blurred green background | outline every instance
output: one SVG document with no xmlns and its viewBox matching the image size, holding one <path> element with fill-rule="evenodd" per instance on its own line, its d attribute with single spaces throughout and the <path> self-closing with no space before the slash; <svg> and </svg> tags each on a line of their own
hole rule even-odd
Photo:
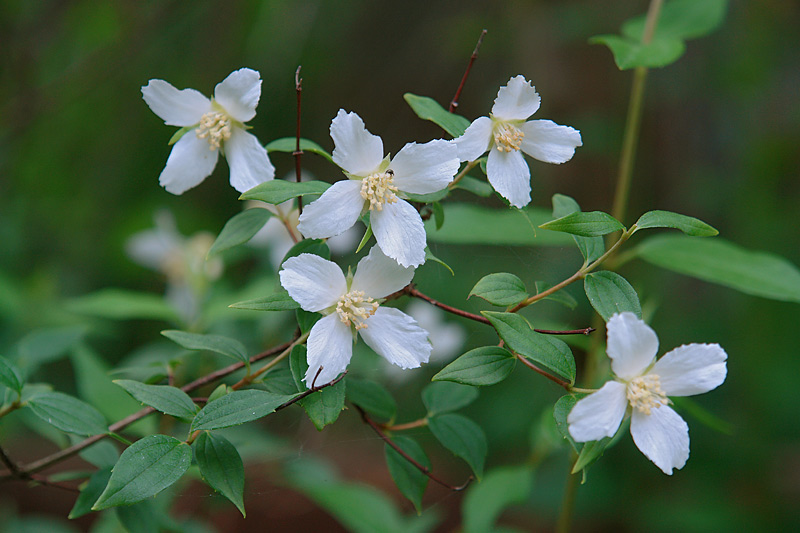
<svg viewBox="0 0 800 533">
<path fill-rule="evenodd" d="M 424 141 L 442 136 L 434 125 L 418 120 L 401 98 L 405 91 L 430 96 L 447 106 L 482 27 L 489 30 L 458 107 L 470 119 L 487 114 L 499 86 L 518 73 L 533 81 L 543 100 L 537 116 L 581 129 L 584 145 L 568 165 L 553 166 L 532 162 L 534 204 L 547 207 L 556 191 L 573 196 L 585 210 L 610 210 L 632 72 L 619 72 L 606 48 L 586 43 L 592 35 L 616 32 L 624 20 L 645 12 L 647 1 L 406 1 L 231 0 L 226 2 L 5 0 L 0 11 L 0 354 L 35 328 L 74 323 L 77 319 L 64 310 L 64 300 L 109 286 L 163 293 L 163 281 L 125 256 L 124 240 L 151 225 L 153 213 L 160 208 L 172 210 L 184 235 L 203 230 L 216 234 L 227 219 L 241 209 L 223 162 L 203 184 L 177 198 L 157 186 L 172 133 L 142 102 L 140 87 L 155 77 L 208 94 L 230 71 L 246 66 L 259 70 L 264 84 L 253 131 L 263 143 L 295 133 L 294 71 L 303 65 L 303 135 L 332 150 L 328 127 L 339 108 L 356 111 L 392 154 L 410 140 Z M 800 526 L 795 503 L 800 500 L 800 443 L 797 330 L 799 305 L 755 298 L 636 262 L 621 271 L 637 288 L 664 351 L 688 342 L 718 342 L 729 352 L 728 379 L 722 387 L 697 402 L 733 426 L 732 435 L 722 435 L 690 418 L 692 456 L 684 469 L 667 478 L 637 451 L 628 437 L 604 455 L 579 490 L 574 529 L 581 531 L 659 531 L 788 530 Z M 685 56 L 674 65 L 651 72 L 627 225 L 646 210 L 663 209 L 696 216 L 719 229 L 723 237 L 747 248 L 770 251 L 800 265 L 800 99 L 800 7 L 792 1 L 732 1 L 725 24 L 710 36 L 689 42 Z M 481 305 L 463 301 L 471 286 L 486 273 L 505 270 L 528 280 L 558 281 L 579 265 L 573 250 L 484 247 L 463 248 L 433 245 L 434 252 L 457 270 L 457 278 L 432 264 L 419 269 L 419 287 L 438 299 L 475 310 Z M 489 467 L 525 460 L 530 429 L 560 394 L 555 385 L 518 370 L 509 382 L 486 390 L 468 412 L 488 431 L 490 448 Z M 247 479 L 248 520 L 242 523 L 231 505 L 198 512 L 205 502 L 203 489 L 188 490 L 177 514 L 205 513 L 220 530 L 262 528 L 265 522 L 334 527 L 328 515 L 288 504 L 303 497 L 271 486 L 268 480 Z M 348 413 L 349 422 L 321 437 L 290 423 L 295 445 L 311 447 L 343 468 L 345 478 L 378 484 L 407 509 L 385 471 L 382 446 Z M 555 522 L 567 468 L 566 453 L 543 462 L 529 502 L 508 512 L 502 521 L 524 530 L 548 530 Z M 65 517 L 71 497 L 17 483 L 2 489 L 3 512 Z M 137 322 L 118 324 L 91 342 L 111 364 L 169 324 Z M 431 489 L 425 504 L 446 518 L 442 530 L 455 528 L 461 496 Z M 591 321 L 591 308 L 582 304 L 574 314 L 548 302 L 534 313 L 581 328 Z M 303 165 L 320 180 L 335 181 L 338 171 L 309 155 Z M 279 178 L 294 169 L 290 154 L 272 154 Z M 466 473 L 441 453 L 433 461 L 455 479 Z M 233 266 L 235 276 L 250 276 L 260 264 L 246 261 Z M 492 342 L 492 333 L 479 327 L 467 343 Z M 348 456 L 347 438 L 356 441 L 361 461 Z M 569 289 L 580 300 L 580 287 Z"/>
</svg>

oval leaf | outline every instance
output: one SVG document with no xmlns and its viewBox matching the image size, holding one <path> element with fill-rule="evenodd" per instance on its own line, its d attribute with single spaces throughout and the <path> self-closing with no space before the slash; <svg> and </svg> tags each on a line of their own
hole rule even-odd
<svg viewBox="0 0 800 533">
<path fill-rule="evenodd" d="M 112 467 L 108 466 L 95 471 L 81 489 L 80 493 L 68 516 L 69 519 L 75 519 L 91 512 L 93 504 L 96 502 L 106 487 L 111 476 Z"/>
<path fill-rule="evenodd" d="M 437 102 L 431 98 L 422 96 L 415 95 L 411 93 L 405 93 L 404 99 L 420 119 L 432 121 L 439 126 L 454 138 L 463 135 L 470 122 L 464 117 L 447 111 Z"/>
<path fill-rule="evenodd" d="M 422 512 L 422 498 L 428 483 L 429 478 L 392 447 L 386 443 L 385 448 L 385 457 L 391 477 L 402 494 L 412 502 L 418 513 Z M 431 464 L 426 454 L 416 441 L 408 437 L 396 436 L 391 439 L 399 447 L 410 457 L 426 468 L 431 469 Z"/>
<path fill-rule="evenodd" d="M 599 211 L 591 212 L 576 212 L 538 226 L 544 229 L 572 234 L 580 236 L 589 237 L 601 236 L 621 230 L 625 229 L 623 225 L 609 214 Z"/>
<path fill-rule="evenodd" d="M 297 145 L 296 137 L 286 137 L 284 138 L 277 139 L 267 144 L 265 147 L 268 152 L 273 152 L 273 151 L 289 153 L 295 153 Z M 313 153 L 321 156 L 333 163 L 332 156 L 318 144 L 308 139 L 300 138 L 300 151 Z"/>
<path fill-rule="evenodd" d="M 641 307 L 638 296 L 630 283 L 618 274 L 608 271 L 603 271 L 588 274 L 584 280 L 584 290 L 591 304 L 601 317 L 607 322 L 613 314 L 629 311 L 641 319 Z"/>
<path fill-rule="evenodd" d="M 4 357 L 0 356 L 0 383 L 6 387 L 13 390 L 19 394 L 21 393 L 24 382 L 18 370 L 9 360 Z"/>
<path fill-rule="evenodd" d="M 208 252 L 207 257 L 209 257 L 220 252 L 247 242 L 265 225 L 267 221 L 272 215 L 267 209 L 259 208 L 248 209 L 236 215 L 227 221 L 219 235 L 214 242 Z"/>
<path fill-rule="evenodd" d="M 191 333 L 177 330 L 163 330 L 161 334 L 185 348 L 191 350 L 207 350 L 231 357 L 249 366 L 249 357 L 245 347 L 240 341 L 219 335 Z"/>
<path fill-rule="evenodd" d="M 104 318 L 120 320 L 137 319 L 150 319 L 172 321 L 178 321 L 176 310 L 166 302 L 163 297 L 149 293 L 142 293 L 117 289 L 106 289 L 71 300 L 67 303 L 67 309 L 71 312 Z"/>
<path fill-rule="evenodd" d="M 460 409 L 468 405 L 477 399 L 479 392 L 477 388 L 454 383 L 442 382 L 428 384 L 422 392 L 422 401 L 428 411 L 428 416 L 432 416 L 443 413 Z"/>
<path fill-rule="evenodd" d="M 507 313 L 483 311 L 482 314 L 487 317 L 500 336 L 511 350 L 544 367 L 568 379 L 570 383 L 574 383 L 576 370 L 574 358 L 570 349 L 564 342 L 553 337 L 535 332 L 523 317 L 514 313 Z"/>
<path fill-rule="evenodd" d="M 242 460 L 235 446 L 222 436 L 203 431 L 193 443 L 194 455 L 202 476 L 209 485 L 228 499 L 238 508 L 242 515 L 246 516 L 243 499 L 244 481 L 244 469 Z"/>
<path fill-rule="evenodd" d="M 120 505 L 129 505 L 154 496 L 177 481 L 191 465 L 192 453 L 190 446 L 172 437 L 164 435 L 152 435 L 143 438 L 128 447 L 122 454 L 113 469 L 111 477 L 106 488 L 92 508 L 96 511 Z"/>
<path fill-rule="evenodd" d="M 584 237 L 573 235 L 573 238 L 587 264 L 599 258 L 605 251 L 604 240 L 600 237 Z M 577 212 L 581 211 L 579 204 L 572 198 L 568 196 L 560 194 L 556 194 L 552 196 L 553 212 L 553 217 L 558 218 Z"/>
<path fill-rule="evenodd" d="M 287 291 L 280 291 L 265 297 L 235 303 L 230 305 L 231 308 L 267 311 L 278 311 L 298 309 L 300 306 L 289 295 Z"/>
<path fill-rule="evenodd" d="M 92 406 L 74 397 L 58 392 L 45 392 L 36 396 L 26 404 L 36 416 L 55 427 L 63 431 L 79 435 L 88 436 L 107 433 L 108 431 L 106 420 L 100 412 Z"/>
<path fill-rule="evenodd" d="M 476 423 L 466 417 L 459 414 L 448 413 L 430 418 L 427 425 L 438 441 L 455 455 L 466 461 L 479 480 L 483 474 L 484 463 L 488 448 L 484 432 Z"/>
<path fill-rule="evenodd" d="M 800 302 L 800 271 L 794 264 L 779 256 L 768 253 L 748 250 L 721 239 L 696 239 L 679 235 L 664 235 L 650 238 L 634 249 L 634 253 L 648 262 L 667 269 L 738 290 L 744 293 L 782 301 Z"/>
<path fill-rule="evenodd" d="M 568 394 L 558 399 L 554 406 L 553 413 L 557 429 L 563 438 L 568 441 L 576 453 L 579 452 L 580 448 L 569 433 L 567 419 L 569 414 L 574 407 L 578 400 L 574 395 Z"/>
<path fill-rule="evenodd" d="M 191 426 L 192 431 L 218 429 L 238 425 L 261 418 L 273 412 L 276 408 L 297 396 L 296 394 L 288 395 L 275 394 L 260 390 L 246 390 L 242 391 L 234 391 L 206 405 L 195 417 Z"/>
<path fill-rule="evenodd" d="M 191 420 L 197 412 L 197 407 L 188 394 L 178 388 L 165 385 L 150 385 L 130 380 L 116 380 L 113 382 L 121 387 L 137 400 L 146 405 L 150 406 L 163 413 L 185 420 Z"/>
<path fill-rule="evenodd" d="M 660 228 L 672 228 L 677 229 L 691 236 L 714 236 L 719 234 L 718 230 L 696 218 L 667 211 L 659 211 L 658 210 L 648 212 L 642 215 L 636 223 L 637 229 Z"/>
<path fill-rule="evenodd" d="M 349 401 L 365 410 L 372 415 L 384 420 L 389 421 L 393 420 L 395 416 L 397 407 L 395 400 L 387 390 L 377 382 L 352 378 L 348 376 L 346 393 Z"/>
<path fill-rule="evenodd" d="M 515 275 L 508 273 L 494 273 L 483 277 L 473 288 L 469 295 L 481 298 L 494 305 L 505 307 L 513 305 L 520 302 L 528 297 L 524 283 Z"/>
<path fill-rule="evenodd" d="M 259 200 L 271 204 L 278 204 L 299 196 L 310 195 L 320 195 L 326 191 L 330 186 L 327 182 L 317 181 L 293 182 L 278 179 L 274 179 L 260 184 L 243 193 L 239 198 L 241 200 Z"/>
<path fill-rule="evenodd" d="M 466 385 L 479 386 L 486 386 L 495 384 L 505 379 L 514 369 L 517 359 L 509 352 L 503 348 L 495 346 L 489 346 L 473 349 L 466 353 L 445 367 L 438 373 L 432 377 L 432 381 L 450 381 Z"/>
</svg>

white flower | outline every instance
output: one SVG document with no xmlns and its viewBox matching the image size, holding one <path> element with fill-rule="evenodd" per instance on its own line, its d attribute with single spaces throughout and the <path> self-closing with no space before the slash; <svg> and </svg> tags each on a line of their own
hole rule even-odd
<svg viewBox="0 0 800 533">
<path fill-rule="evenodd" d="M 494 103 L 490 117 L 481 117 L 472 122 L 463 135 L 453 141 L 458 146 L 460 161 L 475 161 L 488 150 L 489 154 L 486 169 L 488 180 L 497 192 L 519 209 L 530 203 L 530 170 L 520 151 L 540 161 L 559 164 L 568 161 L 573 157 L 575 148 L 582 145 L 580 132 L 570 127 L 558 125 L 549 120 L 525 121 L 539 109 L 540 98 L 534 87 L 522 75 L 510 79 L 507 85 L 500 88 Z"/>
<path fill-rule="evenodd" d="M 355 224 L 364 211 L 370 210 L 370 223 L 378 245 L 385 254 L 404 266 L 420 266 L 425 260 L 426 233 L 420 215 L 412 205 L 401 199 L 403 193 L 426 194 L 442 190 L 452 181 L 459 167 L 458 149 L 448 141 L 436 140 L 420 145 L 413 143 L 406 144 L 392 160 L 384 156 L 382 139 L 368 132 L 359 115 L 340 110 L 329 128 L 335 144 L 333 160 L 343 169 L 350 179 L 337 182 L 318 199 L 303 209 L 298 228 L 306 237 L 325 238 L 340 234 Z"/>
<path fill-rule="evenodd" d="M 380 299 L 406 286 L 413 278 L 414 268 L 401 266 L 386 257 L 376 245 L 360 262 L 352 279 L 347 278 L 336 264 L 313 254 L 304 254 L 288 259 L 280 273 L 281 284 L 304 310 L 325 314 L 312 328 L 307 343 L 308 370 L 304 380 L 309 387 L 330 382 L 346 368 L 352 356 L 352 345 L 357 331 L 369 347 L 392 363 L 403 368 L 415 368 L 428 361 L 431 350 L 428 334 L 410 317 L 397 309 L 380 306 Z"/>
<path fill-rule="evenodd" d="M 246 68 L 242 68 L 232 73 L 215 88 L 214 98 L 209 99 L 194 89 L 179 90 L 164 80 L 154 79 L 141 89 L 145 103 L 168 125 L 194 128 L 182 136 L 175 144 L 159 179 L 160 184 L 170 193 L 180 194 L 202 182 L 214 170 L 220 151 L 224 152 L 230 167 L 230 183 L 238 192 L 244 192 L 257 185 L 274 178 L 274 168 L 269 159 L 266 151 L 255 136 L 247 132 L 244 123 L 254 118 L 261 91 L 261 81 L 259 72 Z"/>
<path fill-rule="evenodd" d="M 579 401 L 568 415 L 569 433 L 578 442 L 594 441 L 614 435 L 628 411 L 631 417 L 630 429 L 634 442 L 641 452 L 665 473 L 671 475 L 673 468 L 681 469 L 689 456 L 688 425 L 669 405 L 668 396 L 688 396 L 709 392 L 724 382 L 727 372 L 726 365 L 727 353 L 717 344 L 691 344 L 678 347 L 657 360 L 658 340 L 654 331 L 631 312 L 612 315 L 607 324 L 608 339 L 607 350 L 616 379 L 608 382 L 600 389 Z"/>
</svg>

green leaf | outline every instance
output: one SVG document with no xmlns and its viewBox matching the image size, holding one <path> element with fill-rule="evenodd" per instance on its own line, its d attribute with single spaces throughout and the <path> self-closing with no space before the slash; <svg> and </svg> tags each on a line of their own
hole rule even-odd
<svg viewBox="0 0 800 533">
<path fill-rule="evenodd" d="M 100 496 L 106 487 L 111 476 L 111 466 L 109 466 L 95 471 L 88 480 L 82 487 L 79 495 L 68 516 L 69 519 L 75 519 L 90 513 L 93 505 Z"/>
<path fill-rule="evenodd" d="M 584 237 L 573 235 L 573 238 L 587 264 L 592 262 L 601 256 L 605 251 L 605 246 L 602 237 Z M 553 210 L 553 218 L 560 218 L 576 212 L 581 212 L 579 204 L 572 198 L 568 196 L 560 194 L 556 194 L 552 196 Z"/>
<path fill-rule="evenodd" d="M 244 517 L 246 515 L 243 498 L 244 483 L 245 479 L 243 462 L 235 446 L 222 436 L 203 431 L 193 443 L 194 456 L 203 477 L 210 486 L 228 499 L 237 507 Z"/>
<path fill-rule="evenodd" d="M 156 531 L 167 531 L 173 528 L 160 527 L 162 523 L 170 520 L 165 511 L 157 507 L 154 500 L 144 500 L 132 505 L 127 505 L 119 506 L 114 509 L 116 517 L 119 522 L 127 533 L 150 533 Z"/>
<path fill-rule="evenodd" d="M 321 181 L 315 181 L 293 182 L 277 179 L 273 179 L 262 183 L 248 190 L 239 197 L 240 200 L 259 200 L 271 204 L 279 204 L 299 196 L 310 195 L 320 195 L 326 191 L 331 185 Z"/>
<path fill-rule="evenodd" d="M 320 256 L 327 260 L 330 260 L 330 249 L 324 240 L 320 239 L 305 239 L 295 244 L 286 254 L 281 262 L 282 263 L 292 257 L 298 256 L 303 253 L 307 253 Z"/>
<path fill-rule="evenodd" d="M 625 70 L 637 67 L 659 68 L 671 64 L 683 55 L 686 47 L 682 40 L 671 38 L 655 38 L 647 45 L 643 44 L 638 40 L 634 40 L 616 35 L 609 34 L 595 36 L 589 39 L 589 44 L 603 44 L 609 48 L 619 69 Z"/>
<path fill-rule="evenodd" d="M 19 396 L 21 394 L 24 383 L 19 371 L 9 360 L 4 357 L 0 356 L 0 383 L 6 387 L 15 391 Z"/>
<path fill-rule="evenodd" d="M 537 231 L 536 225 L 545 223 L 552 218 L 550 212 L 539 208 L 529 207 L 522 210 L 512 209 L 493 209 L 470 204 L 448 203 L 443 206 L 448 223 L 439 230 L 435 230 L 435 221 L 427 220 L 425 224 L 429 242 L 435 242 L 451 244 L 483 244 L 501 246 L 509 245 L 520 246 L 563 246 L 571 243 L 572 239 L 566 235 L 557 232 Z"/>
<path fill-rule="evenodd" d="M 422 512 L 422 498 L 428 483 L 429 478 L 393 448 L 389 444 L 385 444 L 385 457 L 391 477 L 402 494 L 412 502 L 418 514 Z M 408 437 L 400 436 L 393 436 L 392 441 L 409 456 L 426 468 L 431 469 L 431 464 L 426 454 L 416 441 Z"/>
<path fill-rule="evenodd" d="M 446 268 L 451 274 L 451 275 L 455 276 L 454 270 L 446 263 L 434 255 L 426 245 L 425 252 L 425 259 L 426 261 L 430 260 L 439 264 Z"/>
<path fill-rule="evenodd" d="M 625 229 L 623 225 L 609 214 L 598 211 L 591 212 L 575 212 L 538 226 L 544 229 L 572 234 L 587 237 L 592 237 L 605 235 L 616 231 Z"/>
<path fill-rule="evenodd" d="M 442 205 L 437 201 L 432 204 L 432 210 L 434 218 L 436 230 L 440 230 L 444 223 L 445 219 L 444 211 Z"/>
<path fill-rule="evenodd" d="M 197 412 L 197 407 L 188 394 L 176 387 L 164 385 L 150 385 L 130 380 L 116 380 L 113 382 L 125 390 L 138 401 L 168 415 L 185 420 L 192 420 Z"/>
<path fill-rule="evenodd" d="M 455 455 L 466 461 L 479 480 L 483 474 L 484 463 L 487 452 L 487 444 L 484 432 L 476 423 L 466 417 L 459 414 L 448 413 L 429 418 L 428 426 L 438 441 Z"/>
<path fill-rule="evenodd" d="M 488 346 L 471 350 L 444 367 L 440 372 L 433 376 L 432 381 L 449 381 L 474 386 L 486 386 L 495 384 L 505 379 L 513 370 L 517 359 L 509 352 L 503 348 L 495 346 Z"/>
<path fill-rule="evenodd" d="M 175 132 L 168 142 L 168 146 L 175 144 L 179 140 L 187 133 L 195 129 L 196 125 L 186 126 L 182 127 Z"/>
<path fill-rule="evenodd" d="M 494 190 L 488 182 L 469 176 L 464 176 L 459 181 L 454 188 L 458 189 L 462 189 L 484 198 L 491 196 Z"/>
<path fill-rule="evenodd" d="M 274 151 L 288 153 L 294 153 L 296 149 L 296 137 L 283 137 L 275 140 L 267 144 L 265 147 L 268 152 L 272 152 Z M 318 144 L 308 139 L 300 138 L 300 151 L 313 153 L 321 156 L 333 163 L 332 156 Z"/>
<path fill-rule="evenodd" d="M 432 121 L 439 126 L 454 138 L 462 135 L 470 123 L 465 117 L 449 112 L 443 108 L 440 104 L 431 98 L 422 96 L 418 96 L 411 93 L 405 93 L 404 99 L 420 119 Z"/>
<path fill-rule="evenodd" d="M 248 242 L 266 223 L 273 214 L 266 209 L 260 208 L 254 208 L 245 210 L 229 219 L 207 253 L 207 258 L 228 249 Z"/>
<path fill-rule="evenodd" d="M 605 437 L 598 441 L 585 442 L 572 469 L 571 473 L 575 474 L 583 470 L 595 462 L 600 458 L 612 440 L 612 437 Z"/>
<path fill-rule="evenodd" d="M 74 397 L 58 392 L 44 392 L 29 401 L 27 405 L 36 416 L 55 427 L 66 432 L 86 436 L 108 433 L 106 420 L 100 412 L 92 406 Z"/>
<path fill-rule="evenodd" d="M 288 395 L 281 395 L 259 390 L 238 390 L 230 393 L 212 402 L 207 403 L 205 407 L 196 415 L 192 423 L 191 430 L 213 430 L 238 425 L 258 419 L 274 412 L 276 408 L 297 396 L 296 394 Z"/>
<path fill-rule="evenodd" d="M 428 411 L 428 416 L 433 416 L 442 413 L 458 410 L 468 405 L 477 399 L 479 393 L 476 387 L 446 382 L 437 382 L 427 385 L 422 392 L 422 400 Z"/>
<path fill-rule="evenodd" d="M 373 234 L 371 223 L 367 222 L 366 229 L 364 234 L 356 249 L 355 254 L 359 253 L 364 246 L 368 243 Z"/>
<path fill-rule="evenodd" d="M 86 336 L 87 330 L 86 326 L 68 326 L 66 327 L 48 328 L 32 332 L 25 336 L 17 345 L 17 355 L 16 364 L 30 373 L 41 365 L 60 359 L 74 346 Z"/>
<path fill-rule="evenodd" d="M 568 394 L 561 397 L 555 404 L 553 410 L 553 416 L 555 420 L 557 430 L 561 435 L 572 447 L 576 453 L 580 451 L 580 447 L 575 441 L 569 433 L 568 428 L 567 418 L 569 414 L 574 407 L 578 400 L 575 396 L 576 395 Z"/>
<path fill-rule="evenodd" d="M 92 508 L 96 511 L 120 505 L 129 505 L 144 500 L 157 494 L 177 481 L 191 465 L 192 453 L 190 446 L 172 437 L 164 435 L 153 435 L 143 438 L 131 445 L 123 452 L 114 468 L 110 479 L 106 488 Z"/>
<path fill-rule="evenodd" d="M 108 440 L 101 440 L 79 452 L 79 455 L 82 459 L 100 469 L 113 467 L 116 463 L 120 455 L 115 445 Z M 76 437 L 75 442 L 79 441 Z M 93 499 L 91 503 L 95 501 Z"/>
<path fill-rule="evenodd" d="M 424 203 L 426 204 L 431 203 L 438 202 L 446 197 L 450 193 L 449 189 L 445 188 L 438 191 L 432 193 L 420 194 L 406 193 L 402 193 L 402 197 L 403 197 L 413 202 Z"/>
<path fill-rule="evenodd" d="M 715 236 L 719 233 L 715 228 L 695 218 L 667 211 L 657 211 L 648 212 L 642 215 L 636 223 L 637 230 L 652 228 L 672 228 L 677 229 L 691 236 Z"/>
<path fill-rule="evenodd" d="M 387 390 L 381 385 L 373 381 L 356 379 L 348 376 L 347 381 L 347 399 L 354 404 L 357 405 L 372 415 L 386 421 L 393 421 L 395 417 L 397 406 L 395 400 Z"/>
<path fill-rule="evenodd" d="M 571 309 L 575 309 L 578 304 L 575 298 L 568 292 L 564 290 L 559 290 L 550 294 L 542 299 L 557 302 Z M 539 294 L 553 287 L 551 283 L 540 281 L 536 281 L 535 284 L 536 294 Z"/>
<path fill-rule="evenodd" d="M 231 308 L 267 311 L 278 311 L 299 309 L 300 305 L 293 300 L 284 289 L 271 295 L 264 297 L 235 303 L 230 305 Z"/>
<path fill-rule="evenodd" d="M 533 470 L 528 466 L 505 466 L 488 471 L 481 483 L 472 485 L 468 490 L 461 507 L 462 511 L 464 533 L 481 533 L 498 530 L 494 525 L 503 510 L 514 504 L 521 504 L 526 501 L 533 488 Z"/>
<path fill-rule="evenodd" d="M 243 363 L 249 367 L 249 356 L 244 345 L 238 340 L 218 335 L 210 334 L 200 334 L 192 333 L 176 330 L 162 330 L 161 334 L 183 347 L 189 350 L 203 350 L 212 351 L 232 358 Z"/>
<path fill-rule="evenodd" d="M 509 313 L 482 311 L 483 315 L 487 317 L 499 335 L 511 350 L 544 367 L 568 379 L 570 383 L 574 383 L 576 370 L 574 358 L 568 346 L 562 341 L 553 337 L 535 332 L 523 317 L 514 313 Z"/>
<path fill-rule="evenodd" d="M 336 421 L 339 415 L 344 408 L 345 394 L 345 381 L 343 380 L 333 386 L 327 387 L 311 394 L 298 402 L 304 409 L 315 427 L 320 431 L 326 426 Z M 303 379 L 308 368 L 306 347 L 302 345 L 293 347 L 290 357 L 290 367 L 298 389 L 302 391 L 308 390 Z"/>
<path fill-rule="evenodd" d="M 629 311 L 641 318 L 641 307 L 638 296 L 628 281 L 618 274 L 610 271 L 601 271 L 588 274 L 584 280 L 584 290 L 591 304 L 601 317 L 607 322 L 613 314 Z"/>
<path fill-rule="evenodd" d="M 494 273 L 483 277 L 473 288 L 468 297 L 475 296 L 481 298 L 494 305 L 504 307 L 510 306 L 520 302 L 528 297 L 524 283 L 515 275 L 508 273 Z"/>
<path fill-rule="evenodd" d="M 67 309 L 75 313 L 104 318 L 120 320 L 139 319 L 147 319 L 171 321 L 178 321 L 177 312 L 159 295 L 114 289 L 106 289 L 71 300 L 67 304 Z"/>
<path fill-rule="evenodd" d="M 308 333 L 312 328 L 323 316 L 319 313 L 306 311 L 300 308 L 296 309 L 296 318 L 302 334 Z"/>
<path fill-rule="evenodd" d="M 649 238 L 631 252 L 637 256 L 653 264 L 673 271 L 732 288 L 744 293 L 771 299 L 785 301 L 800 302 L 800 270 L 792 263 L 781 257 L 770 253 L 747 250 L 720 238 L 710 239 L 698 239 L 677 235 L 661 235 Z"/>
</svg>

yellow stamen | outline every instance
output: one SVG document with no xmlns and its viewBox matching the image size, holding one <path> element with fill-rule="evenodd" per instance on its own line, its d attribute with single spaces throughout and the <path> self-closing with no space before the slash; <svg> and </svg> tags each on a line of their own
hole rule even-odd
<svg viewBox="0 0 800 533">
<path fill-rule="evenodd" d="M 663 390 L 661 389 L 659 376 L 654 374 L 649 374 L 632 379 L 627 386 L 627 399 L 631 406 L 646 415 L 651 415 L 651 409 L 660 407 L 662 405 L 667 405 L 669 401 Z"/>
<path fill-rule="evenodd" d="M 389 169 L 384 172 L 373 174 L 364 178 L 363 177 L 360 195 L 370 203 L 369 210 L 382 210 L 384 204 L 391 204 L 397 201 L 396 193 L 399 189 L 392 184 L 394 172 Z"/>
<path fill-rule="evenodd" d="M 212 111 L 203 115 L 199 124 L 195 131 L 198 138 L 207 139 L 210 150 L 215 150 L 220 148 L 223 142 L 228 140 L 231 136 L 231 119 L 224 113 L 216 111 Z"/>
<path fill-rule="evenodd" d="M 362 329 L 367 327 L 365 320 L 375 313 L 379 306 L 372 297 L 367 297 L 363 291 L 352 290 L 340 298 L 336 305 L 336 312 L 339 316 L 340 320 L 346 325 L 354 324 L 356 330 Z"/>
<path fill-rule="evenodd" d="M 500 152 L 508 152 L 520 150 L 521 144 L 525 134 L 515 126 L 511 124 L 503 122 L 500 122 L 495 126 L 493 134 L 495 146 Z"/>
</svg>

